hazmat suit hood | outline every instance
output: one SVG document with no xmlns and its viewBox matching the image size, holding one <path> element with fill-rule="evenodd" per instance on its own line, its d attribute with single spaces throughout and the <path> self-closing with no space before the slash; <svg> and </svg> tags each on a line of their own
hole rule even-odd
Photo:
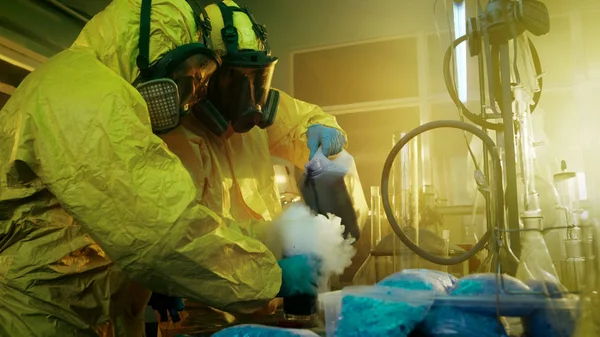
<svg viewBox="0 0 600 337">
<path fill-rule="evenodd" d="M 248 236 L 263 242 L 276 257 L 282 257 L 281 240 L 273 228 L 272 222 L 282 211 L 271 159 L 277 157 L 287 160 L 297 167 L 304 167 L 310 155 L 306 135 L 308 128 L 314 125 L 323 125 L 343 131 L 333 116 L 326 113 L 316 105 L 301 101 L 279 90 L 280 95 L 276 117 L 272 125 L 264 129 L 256 127 L 245 133 L 234 133 L 225 137 L 219 137 L 202 125 L 202 121 L 191 118 L 184 120 L 180 126 L 171 132 L 160 136 L 174 154 L 178 156 L 193 178 L 200 201 L 205 206 L 223 216 L 229 227 L 236 228 Z M 246 14 L 233 11 L 234 25 L 238 34 L 238 45 L 241 49 L 257 51 L 263 48 Z M 222 14 L 216 4 L 204 7 L 212 25 L 211 38 L 214 51 L 221 56 L 225 56 L 226 50 L 221 33 L 224 26 Z M 181 322 L 178 326 L 223 326 L 231 323 L 228 317 L 208 317 L 203 309 L 198 309 L 203 315 L 202 320 L 194 318 Z M 253 275 L 242 273 L 244 283 L 256 279 L 267 279 L 267 275 L 263 272 Z M 234 259 L 216 262 L 223 266 L 236 263 Z M 226 6 L 238 7 L 233 1 L 223 1 Z M 230 90 L 226 90 L 227 95 L 233 100 L 236 96 Z M 236 266 L 242 270 L 246 270 L 247 262 Z M 203 302 L 188 307 L 202 308 Z M 258 261 L 264 261 L 264 255 Z M 226 247 L 227 252 L 232 250 Z"/>
<path fill-rule="evenodd" d="M 130 84 L 139 76 L 139 70 L 136 64 L 136 59 L 139 53 L 138 47 L 140 32 L 140 17 L 142 0 L 113 0 L 104 10 L 95 16 L 87 23 L 74 43 L 73 48 L 86 48 L 93 52 L 102 63 L 125 79 Z M 199 41 L 198 30 L 195 23 L 193 10 L 185 0 L 152 0 L 149 53 L 151 63 L 155 62 L 163 55 L 179 46 Z"/>
<path fill-rule="evenodd" d="M 240 50 L 262 50 L 264 47 L 261 42 L 257 37 L 250 19 L 246 14 L 239 12 L 234 12 L 233 15 L 234 24 L 238 33 L 238 45 Z M 211 21 L 211 24 L 215 27 L 224 27 L 224 21 L 220 10 L 217 4 L 212 4 L 205 7 L 205 9 L 207 14 Z M 211 32 L 211 38 L 214 50 L 221 55 L 225 55 L 227 53 L 227 49 L 221 33 L 221 29 L 213 29 Z M 240 7 L 236 2 L 229 0 L 224 0 L 221 2 L 230 7 Z"/>
</svg>

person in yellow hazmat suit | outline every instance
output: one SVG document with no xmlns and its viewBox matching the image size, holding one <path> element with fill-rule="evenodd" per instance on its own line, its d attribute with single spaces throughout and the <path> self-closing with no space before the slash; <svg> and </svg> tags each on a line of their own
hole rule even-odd
<svg viewBox="0 0 600 337">
<path fill-rule="evenodd" d="M 71 47 L 53 57 L 26 78 L 0 112 L 0 336 L 141 336 L 143 332 L 143 312 L 152 291 L 169 296 L 184 297 L 224 310 L 243 313 L 255 310 L 275 297 L 315 293 L 318 264 L 311 257 L 303 256 L 278 260 L 264 244 L 243 234 L 229 219 L 226 225 L 217 209 L 201 201 L 192 178 L 182 163 L 157 135 L 172 130 L 204 94 L 207 81 L 221 64 L 221 58 L 212 51 L 208 22 L 201 20 L 203 9 L 182 0 L 114 0 L 87 24 Z M 227 179 L 206 181 L 206 188 L 227 187 Z M 256 182 L 265 182 L 260 172 L 244 172 L 257 177 Z M 219 170 L 218 166 L 204 165 L 208 172 Z M 281 132 L 279 142 L 288 141 Z"/>
<path fill-rule="evenodd" d="M 271 88 L 271 81 L 277 61 L 276 57 L 272 56 L 265 27 L 257 23 L 249 9 L 241 7 L 233 1 L 225 0 L 206 6 L 205 10 L 210 21 L 213 50 L 223 59 L 223 64 L 208 83 L 206 97 L 195 105 L 180 127 L 162 137 L 169 147 L 182 161 L 194 179 L 203 204 L 239 224 L 243 232 L 265 243 L 277 255 L 282 253 L 276 237 L 271 234 L 270 222 L 282 211 L 271 156 L 275 156 L 289 161 L 297 167 L 303 167 L 321 146 L 325 155 L 335 155 L 343 149 L 346 143 L 346 136 L 333 117 L 315 105 L 295 99 L 282 91 Z"/>
<path fill-rule="evenodd" d="M 202 201 L 208 208 L 235 220 L 254 236 L 263 237 L 263 233 L 256 232 L 282 211 L 270 156 L 278 157 L 289 161 L 297 167 L 303 167 L 321 146 L 325 155 L 335 155 L 342 151 L 346 143 L 346 136 L 332 115 L 327 114 L 317 106 L 293 98 L 282 91 L 271 88 L 271 81 L 277 60 L 270 52 L 265 27 L 257 24 L 247 8 L 240 8 L 234 1 L 226 0 L 205 7 L 211 26 L 211 38 L 213 49 L 223 60 L 223 64 L 211 79 L 206 88 L 206 98 L 201 100 L 191 108 L 192 113 L 184 119 L 181 126 L 161 137 L 173 152 L 178 155 L 191 174 L 202 197 Z"/>
</svg>

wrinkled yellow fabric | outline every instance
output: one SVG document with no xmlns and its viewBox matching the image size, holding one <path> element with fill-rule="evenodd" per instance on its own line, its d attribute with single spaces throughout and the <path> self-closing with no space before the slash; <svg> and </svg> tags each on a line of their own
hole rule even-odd
<svg viewBox="0 0 600 337">
<path fill-rule="evenodd" d="M 162 137 L 171 151 L 181 159 L 194 180 L 203 204 L 212 210 L 224 215 L 230 227 L 241 230 L 245 234 L 259 240 L 268 246 L 277 258 L 282 258 L 282 246 L 276 228 L 271 227 L 271 221 L 282 211 L 271 159 L 271 155 L 288 160 L 298 167 L 303 167 L 308 160 L 309 154 L 306 132 L 311 125 L 320 124 L 341 130 L 334 117 L 326 113 L 318 106 L 295 99 L 280 90 L 280 98 L 277 115 L 273 125 L 265 130 L 257 127 L 246 133 L 217 137 L 207 129 L 193 116 L 188 116 L 181 127 Z M 245 13 L 233 12 L 234 24 L 238 32 L 238 44 L 240 49 L 258 50 L 262 48 L 250 21 Z M 201 326 L 197 326 L 198 332 L 224 326 L 231 323 L 230 315 L 218 312 L 206 316 L 206 311 L 196 312 L 192 309 L 189 323 L 182 321 L 181 326 L 192 326 L 202 321 Z M 216 53 L 225 54 L 226 50 L 221 34 L 223 21 L 220 10 L 215 3 L 205 8 L 211 21 L 213 46 Z M 263 313 L 270 312 L 278 304 L 271 302 L 271 308 L 264 308 Z M 224 1 L 227 6 L 239 7 L 234 1 Z"/>
<path fill-rule="evenodd" d="M 263 305 L 275 296 L 280 288 L 281 272 L 272 253 L 261 243 L 224 224 L 219 215 L 200 204 L 193 180 L 179 159 L 169 151 L 161 139 L 152 134 L 145 102 L 130 84 L 137 75 L 136 65 L 140 0 L 113 0 L 111 4 L 88 23 L 72 47 L 50 59 L 25 79 L 0 113 L 0 336 L 141 336 L 143 311 L 150 294 L 143 287 L 165 294 L 184 297 L 228 311 L 247 311 Z M 191 10 L 184 0 L 153 0 L 150 49 L 152 61 L 179 45 L 196 40 L 196 29 Z"/>
<path fill-rule="evenodd" d="M 241 51 L 242 49 L 255 50 L 260 50 L 264 47 L 259 39 L 257 39 L 256 33 L 253 28 L 252 22 L 246 14 L 241 12 L 235 11 L 233 14 L 233 22 L 238 34 L 238 47 Z M 214 50 L 225 54 L 226 48 L 221 32 L 224 26 L 224 21 L 219 6 L 215 3 L 205 6 L 205 10 L 210 20 L 213 27 L 211 31 L 211 37 Z M 240 7 L 237 3 L 231 0 L 223 0 L 222 2 L 229 7 Z"/>
<path fill-rule="evenodd" d="M 182 161 L 194 179 L 203 204 L 209 208 L 222 214 L 228 219 L 233 219 L 231 226 L 240 226 L 244 233 L 263 242 L 279 257 L 281 253 L 280 241 L 268 224 L 282 211 L 271 161 L 271 155 L 290 161 L 297 167 L 303 167 L 308 160 L 309 154 L 306 132 L 310 126 L 318 124 L 335 128 L 343 132 L 334 116 L 325 113 L 320 107 L 294 98 L 280 90 L 280 97 L 277 114 L 274 124 L 265 130 L 255 127 L 250 132 L 217 137 L 211 133 L 193 116 L 189 116 L 177 130 L 163 137 L 168 146 Z M 263 46 L 257 36 L 250 19 L 244 12 L 233 12 L 233 23 L 238 33 L 238 49 L 262 50 Z M 220 54 L 227 54 L 221 31 L 224 27 L 222 14 L 217 4 L 210 4 L 204 8 L 212 25 L 211 36 L 214 51 Z M 237 3 L 231 0 L 223 0 L 224 4 L 231 7 L 240 7 Z"/>
<path fill-rule="evenodd" d="M 193 116 L 189 116 L 178 129 L 162 137 L 170 150 L 180 158 L 192 176 L 204 205 L 229 219 L 234 219 L 230 226 L 240 226 L 245 234 L 258 239 L 267 245 L 280 258 L 281 248 L 276 234 L 270 229 L 270 223 L 281 211 L 281 207 L 272 164 L 271 155 L 290 161 L 297 167 L 303 167 L 308 160 L 309 154 L 306 132 L 311 125 L 319 124 L 340 129 L 334 116 L 327 114 L 317 106 L 293 98 L 280 90 L 280 98 L 277 115 L 274 124 L 266 129 L 254 128 L 246 133 L 236 133 L 227 137 L 217 137 L 204 127 Z"/>
</svg>

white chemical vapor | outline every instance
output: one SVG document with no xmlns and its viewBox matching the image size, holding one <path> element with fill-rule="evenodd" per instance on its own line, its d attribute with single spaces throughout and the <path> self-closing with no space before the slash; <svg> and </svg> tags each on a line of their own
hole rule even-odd
<svg viewBox="0 0 600 337">
<path fill-rule="evenodd" d="M 313 214 L 308 206 L 302 203 L 294 203 L 289 206 L 274 223 L 282 240 L 283 252 L 285 256 L 292 256 L 304 254 L 312 254 L 322 259 L 321 276 L 319 283 L 319 292 L 329 291 L 328 279 L 333 275 L 340 275 L 351 263 L 356 251 L 352 244 L 356 239 L 343 237 L 344 228 L 339 217 L 332 215 L 328 217 Z"/>
</svg>

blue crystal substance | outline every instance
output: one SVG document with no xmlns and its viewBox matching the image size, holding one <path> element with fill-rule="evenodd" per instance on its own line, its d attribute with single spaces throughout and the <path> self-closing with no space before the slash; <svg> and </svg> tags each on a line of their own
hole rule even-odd
<svg viewBox="0 0 600 337">
<path fill-rule="evenodd" d="M 494 273 L 469 275 L 460 279 L 449 293 L 450 297 L 460 297 L 454 306 L 451 301 L 441 302 L 437 305 L 435 304 L 425 319 L 421 327 L 424 336 L 450 336 L 473 337 L 508 337 L 507 332 L 498 318 L 497 306 L 494 299 L 496 294 L 520 294 L 530 292 L 529 287 L 519 280 L 509 276 L 503 276 L 500 281 Z M 510 306 L 505 308 L 508 313 L 501 313 L 502 317 L 512 312 L 516 313 L 524 308 Z M 473 298 L 472 302 L 463 299 Z M 485 301 L 477 302 L 484 297 Z"/>
<path fill-rule="evenodd" d="M 522 317 L 527 337 L 559 337 L 572 335 L 575 324 L 575 309 L 566 305 L 561 306 L 559 300 L 566 291 L 558 283 L 535 281 L 523 282 L 511 276 L 491 273 L 468 275 L 459 280 L 446 273 L 429 270 L 405 270 L 385 278 L 374 287 L 367 287 L 345 293 L 341 303 L 341 311 L 335 333 L 336 337 L 348 336 L 385 337 L 449 337 L 508 337 L 507 331 L 501 322 L 501 317 Z"/>
<path fill-rule="evenodd" d="M 378 285 L 404 289 L 419 290 L 431 290 L 435 291 L 436 295 L 446 295 L 454 286 L 458 280 L 457 278 L 447 273 L 439 271 L 422 269 L 407 269 L 389 276 L 378 283 Z"/>
<path fill-rule="evenodd" d="M 363 295 L 345 295 L 342 300 L 342 306 L 340 318 L 335 334 L 336 337 L 357 337 L 361 336 L 368 337 L 406 337 L 414 330 L 417 324 L 423 320 L 433 302 L 433 296 L 429 300 L 425 299 L 415 300 L 410 298 L 410 290 L 405 292 L 408 296 L 403 300 L 399 299 L 395 293 L 391 291 L 388 292 L 388 298 L 378 296 L 373 298 L 367 294 Z"/>
<path fill-rule="evenodd" d="M 245 324 L 232 327 L 222 330 L 213 335 L 213 337 L 318 337 L 318 335 L 313 332 L 308 330 L 292 329 L 281 328 L 249 324 Z"/>
<path fill-rule="evenodd" d="M 342 309 L 335 336 L 398 337 L 405 337 L 418 330 L 417 326 L 421 323 L 431 308 L 435 296 L 447 294 L 448 290 L 453 287 L 457 279 L 446 273 L 436 271 L 416 269 L 417 270 L 404 270 L 390 276 L 379 282 L 375 288 L 381 289 L 380 291 L 374 290 L 372 294 L 345 295 L 342 300 Z M 382 290 L 387 288 L 391 289 L 386 292 Z"/>
</svg>

